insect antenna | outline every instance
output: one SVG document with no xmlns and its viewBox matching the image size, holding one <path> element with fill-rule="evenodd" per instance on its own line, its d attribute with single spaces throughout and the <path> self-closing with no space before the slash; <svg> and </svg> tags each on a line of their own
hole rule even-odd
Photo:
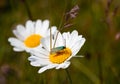
<svg viewBox="0 0 120 84">
<path fill-rule="evenodd" d="M 52 48 L 52 28 L 50 26 L 50 52 Z"/>
<path fill-rule="evenodd" d="M 65 7 L 63 15 L 59 26 L 58 29 L 55 39 L 55 41 L 53 45 L 53 49 L 54 48 L 56 43 L 59 32 L 63 30 L 63 29 L 71 26 L 74 25 L 70 23 L 71 20 L 75 18 L 76 18 L 77 15 L 79 10 L 79 6 L 77 5 L 74 6 L 70 11 L 65 14 L 64 14 L 66 10 L 67 6 L 67 4 L 65 4 Z"/>
<path fill-rule="evenodd" d="M 59 25 L 57 33 L 55 39 L 53 46 L 54 49 L 55 47 L 55 46 L 59 32 L 62 31 L 62 30 L 64 26 L 65 19 L 66 15 L 65 17 L 65 13 L 67 6 L 67 2 L 65 2 L 65 8 L 63 13 L 62 18 Z"/>
</svg>

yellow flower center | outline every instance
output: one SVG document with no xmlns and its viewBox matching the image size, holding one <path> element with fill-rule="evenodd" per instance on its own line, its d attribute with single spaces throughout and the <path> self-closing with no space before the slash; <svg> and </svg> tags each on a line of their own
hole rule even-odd
<svg viewBox="0 0 120 84">
<path fill-rule="evenodd" d="M 65 48 L 65 49 L 60 50 L 54 53 L 50 53 L 50 56 L 49 57 L 51 62 L 53 63 L 57 63 L 58 64 L 62 63 L 71 56 L 72 53 L 70 49 L 69 48 Z"/>
<path fill-rule="evenodd" d="M 40 43 L 40 39 L 43 37 L 37 34 L 32 34 L 34 35 L 31 35 L 25 39 L 27 40 L 24 41 L 24 43 L 27 47 L 32 48 L 37 47 Z"/>
</svg>

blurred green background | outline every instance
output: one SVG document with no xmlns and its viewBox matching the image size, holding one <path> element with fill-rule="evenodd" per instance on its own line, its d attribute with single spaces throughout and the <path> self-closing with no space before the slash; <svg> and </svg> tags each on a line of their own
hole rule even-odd
<svg viewBox="0 0 120 84">
<path fill-rule="evenodd" d="M 24 25 L 27 20 L 32 19 L 35 21 L 38 19 L 44 20 L 46 19 L 50 20 L 51 24 L 51 25 L 55 25 L 58 27 L 60 23 L 61 19 L 65 13 L 69 11 L 77 4 L 78 4 L 80 8 L 79 13 L 75 19 L 71 21 L 74 25 L 68 28 L 63 29 L 63 31 L 69 31 L 78 30 L 80 35 L 81 33 L 86 39 L 84 46 L 83 46 L 78 54 L 80 55 L 84 55 L 86 57 L 82 58 L 72 58 L 70 67 L 68 68 L 73 84 L 120 84 L 120 0 L 0 0 L 0 84 L 69 84 L 69 81 L 66 72 L 62 69 L 58 70 L 52 69 L 53 70 L 48 70 L 41 74 L 38 74 L 39 67 L 35 67 L 31 66 L 28 60 L 26 60 L 30 55 L 24 52 L 15 52 L 14 53 L 13 48 L 8 42 L 8 38 L 14 36 L 12 32 L 12 31 L 18 24 L 22 24 Z"/>
</svg>

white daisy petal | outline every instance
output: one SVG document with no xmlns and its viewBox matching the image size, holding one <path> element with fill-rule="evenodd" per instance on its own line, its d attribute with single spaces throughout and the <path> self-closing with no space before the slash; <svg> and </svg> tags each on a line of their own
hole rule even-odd
<svg viewBox="0 0 120 84">
<path fill-rule="evenodd" d="M 45 49 L 48 49 L 46 50 L 50 51 L 50 37 L 46 37 L 46 38 L 41 39 L 41 42 Z"/>
<path fill-rule="evenodd" d="M 19 52 L 24 51 L 24 49 L 22 49 L 14 47 L 13 50 Z"/>
<path fill-rule="evenodd" d="M 42 39 L 41 38 L 41 43 L 47 51 L 50 51 L 50 46 L 51 43 L 51 46 L 52 48 L 54 44 L 54 42 L 51 38 L 52 44 L 51 42 L 50 44 L 50 36 L 47 37 Z"/>
<path fill-rule="evenodd" d="M 77 44 L 73 45 L 75 46 L 71 48 L 72 52 L 72 55 L 76 55 L 74 54 L 78 52 L 80 48 L 80 44 L 79 41 L 75 43 Z"/>
<path fill-rule="evenodd" d="M 27 35 L 33 34 L 35 32 L 34 27 L 34 22 L 33 22 L 29 20 L 29 21 L 26 22 L 26 31 Z"/>
<path fill-rule="evenodd" d="M 66 32 L 62 34 L 64 39 L 65 39 L 65 44 L 66 46 L 70 46 L 71 45 L 70 36 L 70 32 Z"/>
<path fill-rule="evenodd" d="M 57 27 L 53 26 L 51 28 L 51 33 L 52 35 L 55 34 L 56 30 L 57 32 Z M 49 28 L 47 32 L 50 37 L 50 30 Z"/>
<path fill-rule="evenodd" d="M 41 58 L 47 58 L 48 60 L 49 56 L 47 55 L 50 55 L 43 52 L 42 53 L 35 51 L 31 51 L 31 54 Z"/>
<path fill-rule="evenodd" d="M 32 62 L 30 62 L 31 65 L 37 67 L 41 66 L 40 62 L 39 64 L 39 59 L 38 61 Z"/>
<path fill-rule="evenodd" d="M 70 64 L 70 63 L 71 62 L 67 61 L 65 62 L 64 62 L 63 66 L 60 68 L 64 69 L 68 68 Z"/>
<path fill-rule="evenodd" d="M 60 65 L 56 67 L 56 69 L 60 69 L 60 68 L 64 69 L 68 67 L 70 64 L 70 63 L 71 62 L 67 61 L 61 64 L 58 64 Z"/>
<path fill-rule="evenodd" d="M 52 33 L 53 34 L 57 31 L 57 27 L 55 26 L 53 26 L 51 27 Z"/>
<path fill-rule="evenodd" d="M 69 48 L 73 48 L 75 46 L 76 42 L 77 42 L 83 38 L 80 36 L 76 36 L 76 38 L 75 36 L 73 40 L 70 40 L 71 44 L 70 46 L 69 44 Z"/>
<path fill-rule="evenodd" d="M 44 20 L 43 23 L 42 28 L 46 30 L 48 29 L 49 25 L 49 21 L 48 20 Z"/>
<path fill-rule="evenodd" d="M 55 39 L 53 40 L 56 40 L 55 45 L 55 47 L 65 46 L 64 40 L 60 32 L 59 33 L 57 32 L 55 36 Z M 56 38 L 57 36 L 57 40 Z"/>
<path fill-rule="evenodd" d="M 78 33 L 75 31 L 74 30 L 70 36 L 69 35 L 69 40 L 67 42 L 67 46 L 69 46 L 71 48 L 74 46 L 76 41 L 79 40 L 78 37 Z"/>
<path fill-rule="evenodd" d="M 41 73 L 47 70 L 47 69 L 51 69 L 56 67 L 58 65 L 56 64 L 50 64 L 48 65 L 43 67 L 37 72 L 40 73 Z"/>
<path fill-rule="evenodd" d="M 22 41 L 26 38 L 20 34 L 19 33 L 17 30 L 13 30 L 14 35 L 19 39 Z"/>
<path fill-rule="evenodd" d="M 18 25 L 16 30 L 18 31 L 20 35 L 25 36 L 26 32 L 26 31 L 23 25 Z"/>
<path fill-rule="evenodd" d="M 75 30 L 71 33 L 71 36 L 75 37 L 73 36 L 78 36 L 78 32 Z"/>
<path fill-rule="evenodd" d="M 26 36 L 26 31 L 23 25 L 18 25 L 15 30 L 18 31 L 16 32 L 20 35 L 19 39 L 22 35 L 23 39 L 21 40 L 24 40 Z M 13 33 L 15 32 L 14 30 Z"/>
<path fill-rule="evenodd" d="M 32 63 L 29 63 L 33 66 L 39 66 L 37 65 L 42 66 L 44 66 L 52 63 L 48 60 L 50 59 L 43 58 L 36 56 L 31 56 L 27 59 Z"/>
<path fill-rule="evenodd" d="M 69 41 L 70 45 L 73 44 L 74 44 L 75 41 L 79 39 L 77 39 L 78 35 L 78 33 L 75 29 L 71 34 L 69 38 L 70 43 Z"/>
<path fill-rule="evenodd" d="M 71 48 L 72 52 L 72 56 L 76 55 L 83 45 L 85 41 L 84 37 L 83 39 L 82 37 L 81 40 L 75 43 L 74 47 Z"/>
<path fill-rule="evenodd" d="M 19 40 L 15 38 L 9 38 L 8 40 L 12 46 L 23 49 L 24 47 L 23 48 L 23 43 Z"/>
<path fill-rule="evenodd" d="M 49 21 L 48 20 L 44 20 L 42 24 L 42 27 L 41 31 L 40 31 L 42 36 L 46 36 L 47 31 L 49 27 Z"/>
<path fill-rule="evenodd" d="M 37 60 L 35 61 L 31 61 L 30 63 L 31 65 L 36 67 L 41 66 L 39 67 L 44 66 L 50 64 L 50 62 L 45 60 L 46 61 L 42 60 Z"/>
<path fill-rule="evenodd" d="M 36 24 L 35 25 L 35 32 L 36 34 L 40 34 L 41 36 L 42 30 L 41 32 L 42 26 L 42 21 L 41 20 L 37 20 Z"/>
<path fill-rule="evenodd" d="M 49 51 L 48 51 L 43 48 L 36 48 L 36 49 L 29 51 L 32 52 L 30 53 L 34 55 L 41 56 L 41 55 L 48 56 L 49 55 Z M 47 57 L 47 58 L 48 58 L 49 57 Z"/>
</svg>

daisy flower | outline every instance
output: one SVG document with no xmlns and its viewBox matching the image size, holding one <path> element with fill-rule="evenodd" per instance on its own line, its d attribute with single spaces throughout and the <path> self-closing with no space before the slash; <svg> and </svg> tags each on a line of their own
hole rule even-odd
<svg viewBox="0 0 120 84">
<path fill-rule="evenodd" d="M 85 42 L 85 38 L 82 37 L 82 35 L 78 35 L 78 33 L 75 29 L 72 33 L 68 32 L 66 32 L 62 34 L 59 31 L 58 36 L 56 33 L 52 40 L 52 44 L 50 44 L 50 37 L 43 38 L 41 41 L 41 43 L 43 47 L 40 48 L 32 51 L 31 53 L 32 53 L 30 57 L 27 59 L 31 62 L 30 63 L 32 66 L 41 67 L 38 72 L 39 73 L 41 73 L 48 69 L 52 69 L 53 68 L 58 69 L 62 68 L 63 69 L 67 68 L 70 64 L 70 61 L 69 60 L 77 54 L 84 43 Z M 50 45 L 52 45 L 52 48 L 50 48 Z M 57 39 L 55 38 L 57 35 Z"/>
<path fill-rule="evenodd" d="M 14 47 L 13 50 L 15 51 L 19 51 L 17 52 L 21 51 L 25 51 L 29 52 L 31 52 L 29 51 L 37 48 L 41 46 L 40 43 L 41 45 L 41 38 L 43 38 L 50 35 L 49 22 L 48 20 L 44 20 L 43 23 L 41 20 L 37 20 L 36 22 L 29 20 L 28 20 L 25 25 L 26 26 L 20 25 L 19 24 L 16 28 L 16 29 L 13 30 L 13 32 L 16 37 L 10 37 L 8 40 L 13 47 Z M 52 34 L 56 31 L 56 27 L 54 26 L 51 27 L 52 33 Z"/>
</svg>

